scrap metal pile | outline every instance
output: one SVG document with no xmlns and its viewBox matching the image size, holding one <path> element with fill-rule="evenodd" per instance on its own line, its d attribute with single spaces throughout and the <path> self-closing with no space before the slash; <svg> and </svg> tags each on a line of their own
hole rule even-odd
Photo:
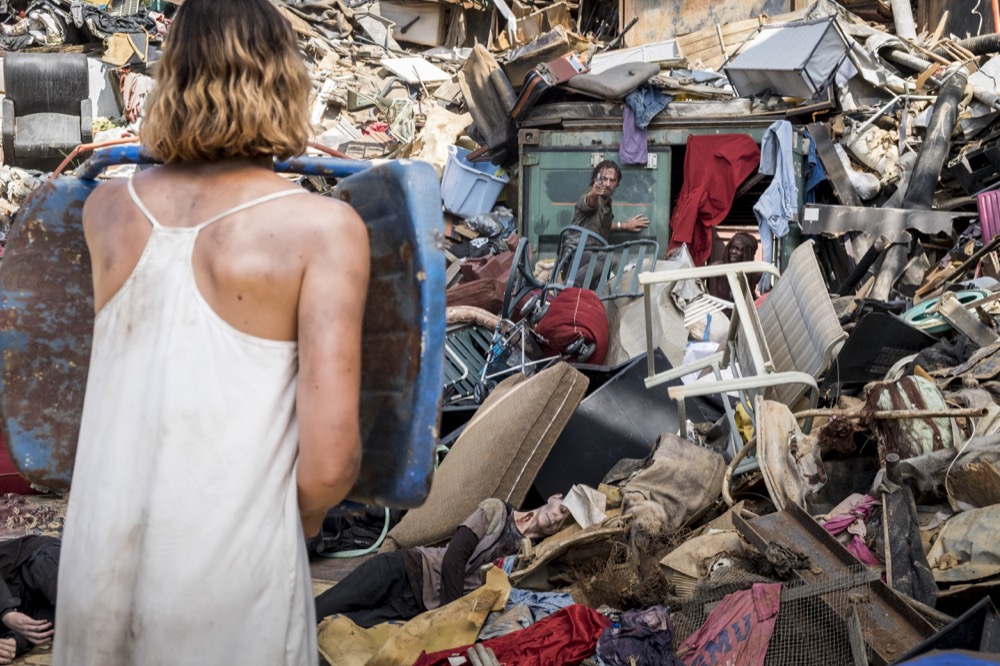
<svg viewBox="0 0 1000 666">
<path fill-rule="evenodd" d="M 566 493 L 574 524 L 504 561 L 509 583 L 488 582 L 479 597 L 464 598 L 462 640 L 493 646 L 498 659 L 513 642 L 533 646 L 546 631 L 577 637 L 562 647 L 563 659 L 599 663 L 889 664 L 941 647 L 1000 653 L 993 602 L 1000 580 L 1000 36 L 990 14 L 970 30 L 968 16 L 933 15 L 922 2 L 818 2 L 768 16 L 752 1 L 729 23 L 684 18 L 685 31 L 671 35 L 670 2 L 650 14 L 620 15 L 617 0 L 451 2 L 288 0 L 276 3 L 299 36 L 314 83 L 315 149 L 358 160 L 411 158 L 429 161 L 441 174 L 449 304 L 441 441 L 444 454 L 426 505 L 393 518 L 383 549 L 442 543 L 488 497 L 530 508 L 554 493 Z M 116 100 L 96 117 L 95 141 L 140 131 L 142 104 L 174 6 L 38 0 L 0 5 L 6 51 L 83 51 Z M 618 206 L 650 216 L 649 233 L 574 244 L 562 233 L 594 167 L 607 157 L 623 165 Z M 320 626 L 320 647 L 331 664 L 392 661 L 376 647 L 390 642 L 329 621 Z M 0 206 L 8 216 L 45 176 L 6 159 L 0 171 Z M 537 171 L 542 147 L 586 156 L 566 174 Z M 354 539 L 313 543 L 314 553 L 359 547 Z M 304 184 L 324 193 L 334 184 L 312 176 Z M 380 543 L 379 528 L 360 531 Z"/>
</svg>

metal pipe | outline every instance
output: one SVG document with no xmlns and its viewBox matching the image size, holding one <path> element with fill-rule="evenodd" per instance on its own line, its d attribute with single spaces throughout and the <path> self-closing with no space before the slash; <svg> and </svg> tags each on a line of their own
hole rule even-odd
<svg viewBox="0 0 1000 666">
<path fill-rule="evenodd" d="M 925 138 L 920 148 L 902 204 L 903 208 L 928 210 L 932 208 L 934 191 L 951 145 L 951 139 L 958 117 L 958 107 L 964 95 L 969 75 L 968 70 L 964 67 L 959 67 L 948 77 L 935 102 Z"/>
<path fill-rule="evenodd" d="M 987 408 L 967 408 L 924 410 L 891 410 L 877 411 L 866 413 L 861 411 L 833 408 L 818 408 L 796 412 L 794 415 L 797 420 L 813 417 L 822 417 L 856 419 L 895 420 L 933 418 L 954 418 L 981 417 L 987 414 Z"/>
<path fill-rule="evenodd" d="M 955 44 L 962 48 L 971 52 L 976 55 L 981 55 L 1000 52 L 1000 33 L 992 33 L 956 41 Z M 994 11 L 997 7 L 997 0 L 993 0 Z M 934 53 L 938 53 L 938 49 L 935 49 Z"/>
<path fill-rule="evenodd" d="M 844 296 L 854 292 L 858 284 L 886 247 L 887 241 L 884 237 L 880 237 L 867 251 L 861 258 L 852 272 L 839 287 L 837 292 L 839 296 Z"/>
<path fill-rule="evenodd" d="M 905 39 L 915 39 L 917 36 L 915 23 L 910 2 L 910 0 L 891 0 L 892 16 L 896 34 Z"/>
</svg>

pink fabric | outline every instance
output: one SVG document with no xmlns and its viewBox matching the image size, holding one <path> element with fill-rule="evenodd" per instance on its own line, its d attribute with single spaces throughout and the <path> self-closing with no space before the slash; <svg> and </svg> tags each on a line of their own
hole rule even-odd
<svg viewBox="0 0 1000 666">
<path fill-rule="evenodd" d="M 847 545 L 848 550 L 861 562 L 870 566 L 880 566 L 880 562 L 867 546 L 864 538 L 867 533 L 866 522 L 871 516 L 875 508 L 880 502 L 876 499 L 868 495 L 855 494 L 848 497 L 835 507 L 829 514 L 817 518 L 831 535 L 838 535 L 846 530 L 852 536 Z"/>
<path fill-rule="evenodd" d="M 870 566 L 882 566 L 878 559 L 867 546 L 862 536 L 854 535 L 846 548 L 860 561 L 864 564 Z"/>
<path fill-rule="evenodd" d="M 578 663 L 595 653 L 598 639 L 602 632 L 612 624 L 609 619 L 594 610 L 585 606 L 573 604 L 521 630 L 481 642 L 483 646 L 492 649 L 498 661 L 506 666 L 565 666 Z M 471 644 L 429 654 L 423 653 L 413 666 L 448 666 L 448 657 L 455 654 L 465 655 Z"/>
<path fill-rule="evenodd" d="M 142 114 L 146 100 L 153 87 L 153 79 L 148 76 L 129 71 L 120 79 L 120 89 L 123 95 L 124 105 L 124 116 L 129 123 L 135 122 Z"/>
<path fill-rule="evenodd" d="M 780 604 L 781 583 L 759 584 L 752 588 L 727 595 L 711 612 L 701 628 L 685 640 L 676 652 L 685 666 L 711 666 L 717 664 L 738 664 L 742 666 L 763 666 L 769 642 L 776 622 Z"/>
<path fill-rule="evenodd" d="M 712 227 L 719 225 L 729 214 L 737 188 L 748 176 L 757 170 L 760 160 L 760 148 L 748 134 L 729 134 L 725 135 L 693 135 L 688 138 L 684 163 L 684 180 L 670 222 L 670 250 L 686 243 L 696 267 L 705 264 L 711 254 L 712 240 Z"/>
</svg>

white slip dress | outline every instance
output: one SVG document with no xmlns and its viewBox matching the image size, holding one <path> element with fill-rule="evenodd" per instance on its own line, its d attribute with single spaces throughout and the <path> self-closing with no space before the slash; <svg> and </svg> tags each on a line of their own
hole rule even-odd
<svg viewBox="0 0 1000 666">
<path fill-rule="evenodd" d="M 154 228 L 131 276 L 98 313 L 60 562 L 53 660 L 57 666 L 254 665 L 268 666 L 318 663 L 311 579 L 298 510 L 295 474 L 298 442 L 295 402 L 298 361 L 296 342 L 263 339 L 241 332 L 218 317 L 197 289 L 191 259 L 201 230 L 240 210 L 305 190 L 286 190 L 243 203 L 191 229 L 162 226 L 137 197 L 130 180 L 129 195 Z"/>
</svg>

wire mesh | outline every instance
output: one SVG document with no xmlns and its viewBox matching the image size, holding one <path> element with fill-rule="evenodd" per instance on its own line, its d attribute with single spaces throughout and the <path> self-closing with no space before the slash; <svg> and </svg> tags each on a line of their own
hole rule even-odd
<svg viewBox="0 0 1000 666">
<path fill-rule="evenodd" d="M 873 577 L 864 575 L 869 571 L 863 566 L 849 568 L 808 583 L 801 581 L 788 582 L 783 585 L 779 611 L 766 655 L 765 666 L 853 666 L 856 662 L 852 649 L 847 620 L 852 605 L 870 602 L 870 582 Z M 718 571 L 696 587 L 694 595 L 684 602 L 673 605 L 674 645 L 675 649 L 704 623 L 712 608 L 729 594 L 750 588 L 754 583 L 775 582 L 769 578 L 734 566 Z M 868 661 L 874 656 L 870 648 L 863 646 Z"/>
</svg>

